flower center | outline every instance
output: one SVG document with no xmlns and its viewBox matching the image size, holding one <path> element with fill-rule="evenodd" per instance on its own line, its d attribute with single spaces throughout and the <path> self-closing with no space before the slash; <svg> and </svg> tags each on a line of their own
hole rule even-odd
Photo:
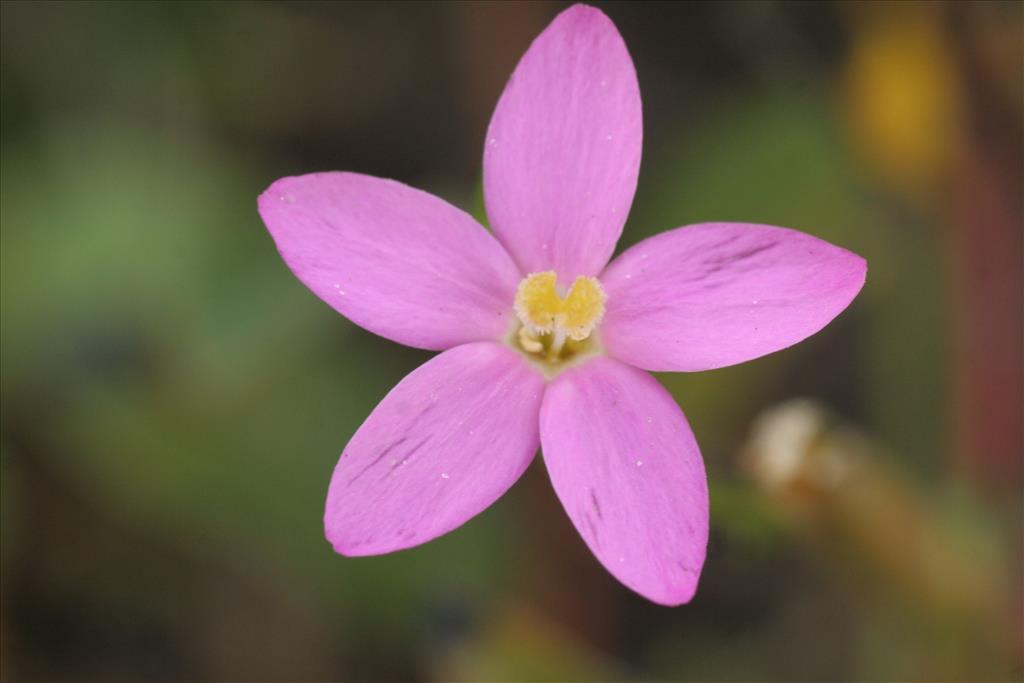
<svg viewBox="0 0 1024 683">
<path fill-rule="evenodd" d="M 592 333 L 604 314 L 605 292 L 596 278 L 584 276 L 577 276 L 565 297 L 560 296 L 557 287 L 557 277 L 554 270 L 530 274 L 520 282 L 515 296 L 514 309 L 523 326 L 518 330 L 517 339 L 519 348 L 528 354 L 537 356 L 552 364 L 564 361 L 593 346 Z"/>
</svg>

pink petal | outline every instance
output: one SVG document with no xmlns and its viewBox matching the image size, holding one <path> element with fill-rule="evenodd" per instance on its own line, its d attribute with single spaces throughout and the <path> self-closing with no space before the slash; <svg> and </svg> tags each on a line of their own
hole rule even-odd
<svg viewBox="0 0 1024 683">
<path fill-rule="evenodd" d="M 602 341 L 609 354 L 633 365 L 653 371 L 699 371 L 743 362 L 788 347 L 819 331 L 847 307 L 866 281 L 866 261 L 857 255 L 806 234 L 785 228 L 737 223 L 708 223 L 672 230 L 644 240 L 620 255 L 600 276 L 608 296 L 606 314 L 600 330 Z"/>
<path fill-rule="evenodd" d="M 647 373 L 608 358 L 599 358 L 559 375 L 547 389 L 541 410 L 540 428 L 545 462 L 558 497 L 587 545 L 606 568 L 623 584 L 654 602 L 673 606 L 689 601 L 694 594 L 704 560 L 708 534 L 708 493 L 703 463 L 693 435 L 681 410 L 661 385 Z"/>
<path fill-rule="evenodd" d="M 544 386 L 542 377 L 515 352 L 498 343 L 483 342 L 460 346 L 440 354 L 404 378 L 380 403 L 351 439 L 341 456 L 332 478 L 326 502 L 325 533 L 337 552 L 350 556 L 381 554 L 421 544 L 454 529 L 489 506 L 515 482 L 530 463 L 538 447 L 538 413 Z"/>
<path fill-rule="evenodd" d="M 492 229 L 526 273 L 555 269 L 563 283 L 571 283 L 577 274 L 596 275 L 610 258 L 633 200 L 640 160 L 642 135 L 641 106 L 635 71 L 624 42 L 611 21 L 600 10 L 577 4 L 558 15 L 523 56 L 498 102 L 486 137 L 484 160 L 484 192 Z"/>
<path fill-rule="evenodd" d="M 470 341 L 496 339 L 509 330 L 513 302 L 520 274 L 500 244 L 467 214 L 432 195 L 396 182 L 353 173 L 329 172 L 279 179 L 259 197 L 259 210 L 281 254 L 296 276 L 323 300 L 359 326 L 399 343 L 437 351 Z"/>
</svg>

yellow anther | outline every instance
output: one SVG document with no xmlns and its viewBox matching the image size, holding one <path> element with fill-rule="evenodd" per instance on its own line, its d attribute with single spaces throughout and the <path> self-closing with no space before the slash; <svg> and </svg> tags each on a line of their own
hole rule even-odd
<svg viewBox="0 0 1024 683">
<path fill-rule="evenodd" d="M 532 334 L 526 326 L 520 328 L 518 335 L 520 346 L 526 351 L 530 353 L 537 354 L 543 351 L 543 343 Z"/>
<path fill-rule="evenodd" d="M 577 276 L 566 297 L 562 299 L 557 290 L 557 276 L 553 270 L 529 275 L 519 283 L 513 307 L 524 326 L 534 335 L 553 333 L 555 338 L 563 340 L 567 337 L 576 341 L 582 341 L 588 337 L 604 314 L 605 293 L 595 277 Z"/>
</svg>

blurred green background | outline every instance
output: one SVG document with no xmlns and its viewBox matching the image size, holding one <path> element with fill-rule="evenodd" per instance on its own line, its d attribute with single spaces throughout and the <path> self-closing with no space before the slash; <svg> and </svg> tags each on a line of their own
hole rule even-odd
<svg viewBox="0 0 1024 683">
<path fill-rule="evenodd" d="M 3 680 L 381 680 L 1014 681 L 1022 679 L 1022 172 L 1024 4 L 1016 3 L 599 3 L 622 32 L 636 63 L 645 107 L 645 151 L 638 192 L 621 247 L 678 225 L 716 219 L 770 223 L 804 230 L 863 254 L 871 266 L 865 291 L 836 322 L 804 344 L 741 366 L 701 374 L 660 376 L 688 415 L 706 459 L 713 499 L 708 562 L 695 601 L 674 610 L 651 605 L 616 583 L 593 559 L 559 507 L 539 460 L 501 501 L 459 530 L 422 547 L 375 559 L 336 556 L 322 536 L 322 506 L 332 466 L 350 435 L 395 382 L 429 357 L 360 331 L 308 292 L 285 268 L 256 212 L 256 196 L 277 177 L 339 168 L 399 179 L 482 215 L 479 174 L 483 135 L 492 109 L 518 58 L 563 3 L 2 3 L 2 34 L 2 291 L 2 564 L 0 659 Z"/>
</svg>

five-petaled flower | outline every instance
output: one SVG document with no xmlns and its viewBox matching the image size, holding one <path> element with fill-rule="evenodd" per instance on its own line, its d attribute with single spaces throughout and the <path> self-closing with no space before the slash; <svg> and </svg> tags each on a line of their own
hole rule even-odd
<svg viewBox="0 0 1024 683">
<path fill-rule="evenodd" d="M 357 325 L 401 344 L 442 352 L 406 377 L 382 400 L 345 447 L 330 482 L 325 513 L 326 535 L 338 553 L 353 556 L 380 554 L 415 546 L 456 528 L 489 506 L 521 476 L 540 447 L 556 495 L 591 551 L 617 580 L 654 602 L 675 606 L 692 599 L 704 560 L 708 533 L 708 491 L 701 454 L 684 415 L 667 391 L 645 371 L 699 371 L 743 362 L 792 345 L 821 329 L 851 303 L 865 281 L 865 260 L 817 238 L 785 228 L 735 223 L 709 223 L 674 229 L 640 242 L 608 264 L 633 200 L 641 154 L 641 104 L 635 71 L 623 40 L 610 20 L 596 9 L 577 4 L 559 15 L 524 54 L 497 104 L 484 144 L 484 197 L 494 236 L 464 212 L 429 194 L 394 181 L 350 173 L 319 173 L 277 180 L 259 199 L 259 211 L 288 267 L 318 296 Z"/>
</svg>

